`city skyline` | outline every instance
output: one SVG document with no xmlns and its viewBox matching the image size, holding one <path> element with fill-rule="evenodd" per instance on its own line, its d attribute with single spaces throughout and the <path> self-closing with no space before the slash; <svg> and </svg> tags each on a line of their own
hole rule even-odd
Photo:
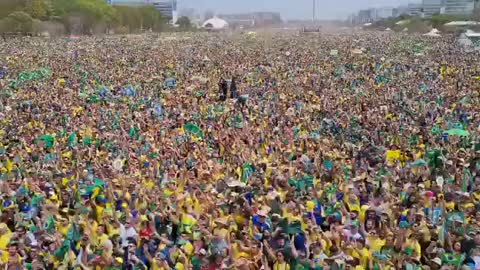
<svg viewBox="0 0 480 270">
<path fill-rule="evenodd" d="M 312 19 L 312 0 L 244 0 L 240 1 L 234 0 L 178 0 L 179 9 L 186 8 L 194 8 L 196 12 L 203 15 L 207 11 L 212 11 L 217 14 L 222 13 L 242 13 L 264 11 L 279 12 L 284 19 Z M 409 3 L 418 3 L 422 0 L 338 0 L 334 1 L 330 0 L 316 0 L 316 19 L 343 19 L 356 12 L 361 9 L 387 6 L 394 7 L 400 5 L 406 5 Z"/>
</svg>

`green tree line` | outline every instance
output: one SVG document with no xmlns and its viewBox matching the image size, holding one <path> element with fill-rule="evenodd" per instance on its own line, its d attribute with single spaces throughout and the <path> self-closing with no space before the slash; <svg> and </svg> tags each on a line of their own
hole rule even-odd
<svg viewBox="0 0 480 270">
<path fill-rule="evenodd" d="M 152 6 L 111 6 L 104 0 L 0 0 L 0 32 L 34 32 L 39 31 L 39 26 L 50 26 L 62 27 L 65 33 L 82 34 L 86 34 L 102 32 L 109 30 L 113 30 L 117 32 L 136 32 L 140 30 L 145 30 L 160 31 L 165 27 L 166 19 Z"/>
</svg>

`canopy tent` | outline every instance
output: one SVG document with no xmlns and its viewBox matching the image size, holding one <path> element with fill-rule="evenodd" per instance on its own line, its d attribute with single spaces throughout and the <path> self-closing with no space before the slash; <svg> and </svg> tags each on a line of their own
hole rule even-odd
<svg viewBox="0 0 480 270">
<path fill-rule="evenodd" d="M 465 35 L 467 37 L 476 37 L 476 38 L 480 37 L 480 33 L 475 32 L 471 30 L 466 30 Z"/>
<path fill-rule="evenodd" d="M 395 23 L 397 25 L 402 25 L 406 24 L 410 22 L 410 20 L 402 20 Z"/>
<path fill-rule="evenodd" d="M 219 30 L 224 29 L 228 27 L 228 23 L 225 20 L 215 17 L 204 22 L 202 25 L 203 28 L 214 30 Z"/>
<path fill-rule="evenodd" d="M 445 26 L 465 26 L 476 25 L 480 25 L 480 22 L 472 21 L 451 21 L 453 22 L 449 22 L 444 25 Z"/>
<path fill-rule="evenodd" d="M 435 28 L 434 27 L 431 31 L 425 34 L 424 35 L 424 36 L 435 37 L 441 37 L 440 32 L 440 31 Z"/>
</svg>

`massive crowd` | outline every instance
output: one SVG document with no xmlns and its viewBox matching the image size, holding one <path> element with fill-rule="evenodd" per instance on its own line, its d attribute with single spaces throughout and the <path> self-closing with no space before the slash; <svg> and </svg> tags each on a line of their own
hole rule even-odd
<svg viewBox="0 0 480 270">
<path fill-rule="evenodd" d="M 477 52 L 463 52 L 453 37 L 432 38 L 396 33 L 303 34 L 289 33 L 236 35 L 201 33 L 180 35 L 64 38 L 48 40 L 33 38 L 2 41 L 0 57 L 0 263 L 3 269 L 234 269 L 307 270 L 480 269 L 480 72 Z"/>
</svg>

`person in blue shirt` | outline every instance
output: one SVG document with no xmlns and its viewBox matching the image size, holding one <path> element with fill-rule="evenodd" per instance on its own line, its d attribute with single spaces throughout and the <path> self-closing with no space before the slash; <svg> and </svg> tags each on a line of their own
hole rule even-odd
<svg viewBox="0 0 480 270">
<path fill-rule="evenodd" d="M 268 223 L 266 219 L 267 213 L 266 215 L 265 211 L 262 210 L 252 217 L 252 223 L 255 228 L 261 233 L 262 233 L 265 231 L 270 231 L 271 227 L 269 223 Z"/>
</svg>

